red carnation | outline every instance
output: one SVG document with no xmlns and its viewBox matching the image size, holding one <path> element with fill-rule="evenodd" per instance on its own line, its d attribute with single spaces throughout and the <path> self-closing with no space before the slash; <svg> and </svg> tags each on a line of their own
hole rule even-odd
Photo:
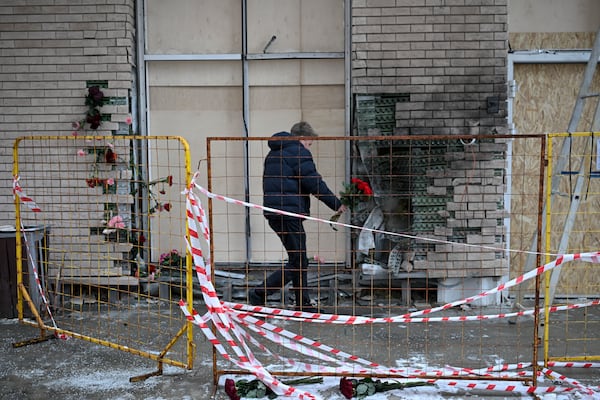
<svg viewBox="0 0 600 400">
<path fill-rule="evenodd" d="M 240 396 L 238 395 L 236 385 L 234 380 L 232 379 L 227 378 L 225 382 L 225 391 L 231 400 L 240 400 Z"/>
<path fill-rule="evenodd" d="M 116 154 L 112 149 L 108 148 L 105 153 L 105 159 L 106 163 L 110 164 L 114 164 L 116 161 Z"/>
<path fill-rule="evenodd" d="M 173 176 L 171 175 L 169 175 L 166 180 L 167 184 L 170 186 L 174 185 L 173 184 Z"/>
<path fill-rule="evenodd" d="M 363 193 L 365 195 L 369 196 L 373 194 L 372 190 L 367 182 L 360 180 L 362 179 L 355 178 L 351 178 L 351 183 L 355 185 L 359 191 Z"/>
<path fill-rule="evenodd" d="M 359 203 L 363 202 L 367 202 L 369 197 L 373 195 L 373 191 L 368 183 L 358 178 L 351 178 L 350 183 L 344 183 L 344 190 L 339 192 L 341 202 L 345 205 L 352 211 Z M 334 216 L 334 219 L 339 217 Z"/>
<path fill-rule="evenodd" d="M 340 381 L 339 387 L 340 391 L 347 399 L 351 399 L 353 397 L 354 391 L 352 380 L 342 377 Z"/>
<path fill-rule="evenodd" d="M 164 203 L 162 206 L 163 209 L 168 212 L 171 210 L 171 204 L 169 203 Z"/>
</svg>

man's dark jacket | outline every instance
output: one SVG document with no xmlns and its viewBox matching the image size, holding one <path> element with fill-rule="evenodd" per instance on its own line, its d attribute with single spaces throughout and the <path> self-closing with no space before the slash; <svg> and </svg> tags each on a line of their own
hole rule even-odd
<svg viewBox="0 0 600 400">
<path fill-rule="evenodd" d="M 338 210 L 342 203 L 329 188 L 317 171 L 311 152 L 302 145 L 299 140 L 281 140 L 282 137 L 293 137 L 287 132 L 280 132 L 272 136 L 268 143 L 270 151 L 265 158 L 263 180 L 264 206 L 299 214 L 308 215 L 310 210 L 310 195 L 313 195 L 333 210 Z M 270 211 L 265 211 L 265 216 L 274 215 Z"/>
</svg>

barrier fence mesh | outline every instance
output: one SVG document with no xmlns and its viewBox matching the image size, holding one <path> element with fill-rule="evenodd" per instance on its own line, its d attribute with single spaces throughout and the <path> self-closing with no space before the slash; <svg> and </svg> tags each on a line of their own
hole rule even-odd
<svg viewBox="0 0 600 400">
<path fill-rule="evenodd" d="M 494 136 L 372 137 L 316 137 L 310 149 L 317 169 L 334 194 L 347 197 L 352 207 L 334 226 L 329 219 L 336 212 L 312 197 L 311 217 L 304 222 L 307 240 L 308 289 L 314 307 L 341 323 L 315 323 L 302 318 L 287 318 L 282 323 L 265 313 L 268 322 L 317 341 L 335 354 L 342 351 L 381 366 L 404 367 L 402 374 L 456 378 L 456 369 L 483 370 L 502 362 L 533 365 L 537 331 L 532 313 L 520 315 L 517 324 L 507 324 L 506 314 L 511 311 L 510 290 L 496 291 L 498 285 L 526 273 L 524 262 L 539 228 L 543 199 L 545 142 L 543 136 Z M 211 224 L 212 256 L 216 270 L 215 288 L 226 304 L 249 304 L 249 290 L 257 287 L 269 290 L 265 306 L 294 311 L 297 307 L 292 284 L 265 288 L 265 281 L 272 272 L 284 270 L 289 256 L 262 213 L 262 166 L 269 150 L 268 138 L 213 138 L 208 138 L 208 192 L 225 198 L 213 197 L 207 202 Z M 272 344 L 272 355 L 301 358 L 291 369 L 278 365 L 278 358 L 267 357 L 267 363 L 283 374 L 305 374 L 308 352 L 297 351 L 290 338 Z M 526 279 L 518 288 L 531 296 L 524 303 L 533 310 L 536 279 Z M 352 182 L 358 185 L 367 184 L 373 193 L 349 196 Z M 497 379 L 530 380 L 532 375 L 495 373 Z M 380 370 L 367 368 L 363 370 L 376 376 Z"/>
<path fill-rule="evenodd" d="M 552 173 L 561 175 L 558 197 L 545 189 L 546 136 L 416 136 L 316 137 L 311 148 L 315 166 L 331 190 L 343 199 L 349 210 L 339 216 L 313 196 L 310 216 L 304 220 L 307 242 L 307 286 L 301 288 L 311 300 L 309 313 L 297 311 L 296 288 L 291 284 L 266 287 L 267 276 L 286 269 L 289 256 L 263 214 L 262 172 L 270 138 L 207 138 L 207 165 L 194 176 L 186 204 L 183 194 L 190 180 L 189 151 L 184 140 L 174 137 L 24 137 L 15 142 L 14 190 L 17 195 L 17 224 L 25 233 L 16 237 L 23 289 L 19 291 L 20 318 L 40 315 L 44 327 L 185 368 L 192 368 L 194 347 L 188 307 L 204 312 L 207 299 L 212 305 L 206 317 L 216 323 L 213 327 L 196 321 L 218 354 L 234 364 L 213 363 L 214 376 L 267 372 L 277 375 L 334 375 L 422 379 L 442 390 L 459 387 L 536 394 L 584 389 L 579 384 L 544 368 L 563 360 L 591 360 L 597 352 L 593 269 L 598 259 L 596 253 L 555 259 L 553 252 L 570 219 L 575 223 L 571 232 L 578 237 L 563 253 L 591 252 L 595 244 L 593 216 L 595 171 L 589 151 L 580 156 L 586 163 L 575 166 L 575 157 Z M 193 231 L 192 248 L 197 259 L 203 234 L 207 234 L 203 254 L 210 254 L 208 276 L 186 256 L 187 222 L 192 218 L 206 218 L 211 232 Z M 536 324 L 541 302 L 539 279 L 547 278 L 549 289 L 551 272 L 562 279 L 554 294 L 564 307 L 546 310 L 545 324 Z M 265 305 L 249 305 L 251 289 L 268 289 Z M 585 193 L 576 187 L 574 170 L 587 172 Z M 583 201 L 576 218 L 565 212 L 575 199 Z M 538 351 L 540 336 L 545 335 L 543 358 Z M 224 341 L 213 338 L 213 332 L 224 335 Z M 296 165 L 294 157 L 279 161 Z M 549 166 L 555 166 L 549 149 Z M 548 225 L 543 230 L 545 208 Z"/>
<path fill-rule="evenodd" d="M 600 164 L 598 140 L 597 135 L 591 132 L 549 134 L 547 182 L 547 211 L 545 216 L 547 221 L 544 242 L 548 254 L 570 254 L 588 252 L 600 248 L 600 223 L 598 218 L 600 199 Z M 544 359 L 554 361 L 600 361 L 600 321 L 586 308 L 569 308 L 576 305 L 598 300 L 600 291 L 600 278 L 597 265 L 584 262 L 574 262 L 564 268 L 558 268 L 546 275 L 544 285 L 545 307 L 547 322 L 544 326 Z M 551 307 L 567 307 L 565 311 L 558 314 L 550 313 Z"/>
<path fill-rule="evenodd" d="M 31 317 L 37 312 L 48 327 L 61 329 L 85 338 L 180 366 L 189 366 L 192 356 L 186 333 L 189 328 L 177 304 L 180 299 L 192 296 L 186 266 L 186 235 L 185 202 L 181 193 L 189 179 L 189 151 L 185 142 L 177 137 L 101 136 L 59 137 L 24 137 L 15 141 L 15 189 L 22 201 L 17 203 L 17 226 L 23 226 L 27 232 L 20 241 L 21 252 L 22 280 L 33 303 L 31 308 L 19 292 L 22 316 Z"/>
</svg>

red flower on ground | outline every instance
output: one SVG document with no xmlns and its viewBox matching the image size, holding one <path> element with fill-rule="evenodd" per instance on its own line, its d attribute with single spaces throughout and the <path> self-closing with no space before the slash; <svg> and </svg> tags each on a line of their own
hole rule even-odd
<svg viewBox="0 0 600 400">
<path fill-rule="evenodd" d="M 371 395 L 397 389 L 403 389 L 411 387 L 426 386 L 430 386 L 434 384 L 424 381 L 414 381 L 406 382 L 373 380 L 372 378 L 368 377 L 359 380 L 357 379 L 341 377 L 339 386 L 340 392 L 348 399 L 355 397 L 362 399 Z"/>
<path fill-rule="evenodd" d="M 240 396 L 238 395 L 236 385 L 234 380 L 232 379 L 227 378 L 225 382 L 225 391 L 231 400 L 240 400 Z"/>
<path fill-rule="evenodd" d="M 162 206 L 163 209 L 168 212 L 170 211 L 172 206 L 171 207 L 171 203 L 164 203 Z"/>
<path fill-rule="evenodd" d="M 173 184 L 173 176 L 171 175 L 169 175 L 166 179 L 167 184 L 170 186 L 174 185 Z"/>
<path fill-rule="evenodd" d="M 347 399 L 351 399 L 353 396 L 354 392 L 354 388 L 353 384 L 351 380 L 344 377 L 342 377 L 340 381 L 339 387 L 340 391 Z"/>
</svg>

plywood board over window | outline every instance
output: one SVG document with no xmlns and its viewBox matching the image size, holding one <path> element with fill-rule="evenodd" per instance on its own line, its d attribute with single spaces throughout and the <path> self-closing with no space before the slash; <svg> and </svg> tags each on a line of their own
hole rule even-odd
<svg viewBox="0 0 600 400">
<path fill-rule="evenodd" d="M 585 64 L 555 64 L 514 64 L 514 78 L 518 87 L 514 101 L 513 120 L 518 134 L 533 134 L 563 132 L 567 130 L 584 73 Z M 514 50 L 544 49 L 583 49 L 592 47 L 594 33 L 524 33 L 511 35 L 511 44 Z M 598 292 L 592 280 L 584 278 L 591 272 L 592 265 L 574 266 L 568 273 L 562 272 L 556 295 L 583 295 Z M 582 235 L 599 230 L 600 226 L 596 217 L 578 219 L 569 244 L 568 253 L 587 251 L 597 251 L 599 243 L 592 243 Z M 537 224 L 537 217 L 532 215 L 531 219 L 521 219 L 522 224 L 511 223 L 511 248 L 516 249 L 529 250 Z M 593 103 L 587 101 L 577 131 L 588 131 L 592 129 Z M 524 193 L 521 197 L 522 201 L 513 202 L 511 214 L 519 213 L 532 208 L 537 199 Z M 524 272 L 526 254 L 513 253 L 511 257 L 511 276 L 517 276 Z M 553 202 L 553 212 L 567 216 L 570 203 L 567 196 L 558 195 Z M 594 205 L 585 202 L 596 202 L 589 196 L 580 204 L 579 211 L 594 209 Z M 519 160 L 519 155 L 523 150 L 518 147 L 525 143 L 516 141 L 513 150 L 514 160 Z M 596 92 L 600 91 L 600 77 L 597 72 L 591 91 Z M 570 191 L 568 180 L 566 178 L 559 188 L 560 192 L 566 194 Z M 541 168 L 538 166 L 513 164 L 512 168 Z M 558 246 L 559 236 L 551 238 L 555 251 Z M 592 192 L 597 179 L 592 179 L 590 188 Z M 572 150 L 574 154 L 582 154 L 574 145 Z M 560 147 L 553 151 L 560 153 Z"/>
<path fill-rule="evenodd" d="M 331 53 L 344 54 L 344 0 L 254 0 L 246 2 L 247 44 L 248 61 L 243 55 L 244 21 L 241 2 L 237 0 L 214 1 L 202 0 L 170 2 L 147 0 L 146 5 L 147 55 L 160 56 L 164 60 L 147 62 L 149 110 L 149 134 L 154 135 L 170 134 L 182 136 L 190 143 L 193 167 L 206 167 L 206 137 L 265 137 L 290 128 L 298 120 L 308 120 L 321 136 L 343 136 L 345 123 L 344 58 L 331 58 Z M 244 208 L 215 205 L 214 228 L 231 232 L 229 243 L 215 243 L 215 258 L 229 262 L 246 262 L 251 235 L 251 259 L 257 262 L 279 260 L 282 256 L 278 241 L 260 215 L 252 215 L 247 227 Z M 251 202 L 262 204 L 261 173 L 267 142 L 250 142 L 247 146 L 247 161 L 243 141 L 214 150 L 225 154 L 229 160 L 227 166 L 213 154 L 214 168 L 228 175 L 223 188 L 227 195 L 243 200 L 245 188 L 251 186 Z M 344 178 L 344 144 L 324 143 L 313 147 L 315 158 L 325 158 L 319 169 L 334 191 L 338 191 Z M 331 210 L 324 210 L 314 202 L 314 213 L 328 218 Z M 307 226 L 310 239 L 321 227 Z M 276 255 L 263 252 L 272 242 Z M 206 176 L 203 172 L 200 183 L 207 184 Z"/>
</svg>

